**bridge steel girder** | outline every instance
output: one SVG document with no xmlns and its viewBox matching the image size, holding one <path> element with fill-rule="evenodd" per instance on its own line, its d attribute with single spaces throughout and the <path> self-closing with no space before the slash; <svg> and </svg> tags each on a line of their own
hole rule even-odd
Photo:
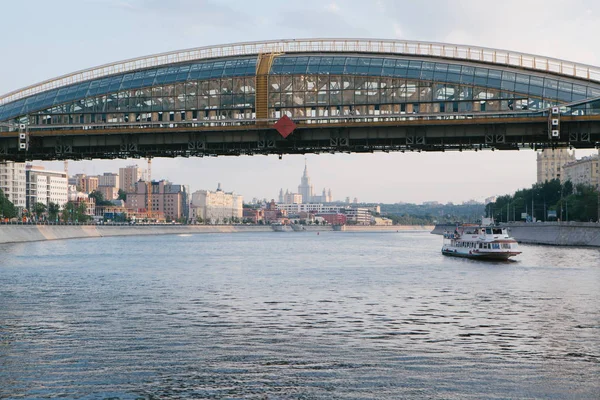
<svg viewBox="0 0 600 400">
<path fill-rule="evenodd" d="M 501 150 L 536 149 L 571 146 L 578 148 L 592 148 L 600 146 L 600 118 L 588 118 L 564 117 L 561 123 L 561 135 L 559 139 L 549 139 L 547 120 L 543 117 L 520 121 L 514 121 L 510 118 L 471 121 L 449 120 L 387 122 L 380 124 L 357 123 L 335 124 L 298 124 L 298 128 L 287 138 L 282 138 L 274 128 L 250 125 L 229 127 L 128 128 L 80 130 L 31 130 L 29 149 L 23 152 L 18 150 L 18 132 L 0 132 L 0 161 L 104 159 L 154 157 L 249 155 L 260 154 L 289 154 L 391 151 L 436 151 L 497 149 Z"/>
</svg>

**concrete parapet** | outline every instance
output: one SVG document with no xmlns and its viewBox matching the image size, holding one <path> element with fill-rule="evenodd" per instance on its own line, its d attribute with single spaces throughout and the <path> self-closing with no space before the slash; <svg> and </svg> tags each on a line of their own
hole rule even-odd
<svg viewBox="0 0 600 400">
<path fill-rule="evenodd" d="M 216 233 L 273 232 L 271 226 L 267 225 L 26 225 L 12 225 L 0 225 L 0 244 L 65 239 L 102 237 L 123 236 L 157 235 Z M 347 226 L 347 232 L 380 232 L 411 231 L 426 231 L 431 230 L 433 226 Z M 305 231 L 332 231 L 331 225 L 323 226 L 312 225 L 306 227 Z"/>
<path fill-rule="evenodd" d="M 589 246 L 600 247 L 600 224 L 596 223 L 566 222 L 548 222 L 544 223 L 509 223 L 501 225 L 508 227 L 511 235 L 518 241 L 523 243 L 542 244 L 566 246 Z"/>
<path fill-rule="evenodd" d="M 271 231 L 270 226 L 218 225 L 115 225 L 0 225 L 0 243 L 11 243 L 66 239 L 100 237 L 147 235 L 214 233 L 259 232 Z"/>
<path fill-rule="evenodd" d="M 390 225 L 392 226 L 383 225 L 379 226 L 375 225 L 371 226 L 351 225 L 346 225 L 345 232 L 385 232 L 408 231 L 431 231 L 435 227 L 430 225 Z"/>
<path fill-rule="evenodd" d="M 456 224 L 437 224 L 430 233 L 432 234 L 436 234 L 441 235 L 446 231 L 454 231 Z"/>
<path fill-rule="evenodd" d="M 535 223 L 516 222 L 500 224 L 509 228 L 510 235 L 515 238 L 518 242 L 524 243 L 549 245 L 572 246 L 587 246 L 600 247 L 600 223 L 566 222 L 541 222 Z M 433 234 L 441 234 L 445 231 L 454 229 L 455 225 L 439 224 L 430 232 Z"/>
</svg>

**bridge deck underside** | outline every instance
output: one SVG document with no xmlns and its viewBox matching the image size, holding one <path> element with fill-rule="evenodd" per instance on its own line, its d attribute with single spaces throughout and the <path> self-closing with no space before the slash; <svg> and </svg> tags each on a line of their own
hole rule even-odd
<svg viewBox="0 0 600 400">
<path fill-rule="evenodd" d="M 546 119 L 528 122 L 497 122 L 464 124 L 449 123 L 391 124 L 383 126 L 354 125 L 348 126 L 331 124 L 299 126 L 290 137 L 282 138 L 274 128 L 262 128 L 254 126 L 243 126 L 229 127 L 235 129 L 189 127 L 165 128 L 156 127 L 144 129 L 139 128 L 83 131 L 79 130 L 36 131 L 30 133 L 29 150 L 18 151 L 18 137 L 16 132 L 0 133 L 0 161 L 137 158 L 142 157 L 214 156 L 233 155 L 325 153 L 347 152 L 481 150 L 485 149 L 516 150 L 520 148 L 540 148 L 564 146 L 572 146 L 578 148 L 592 148 L 600 146 L 600 120 L 564 121 L 561 126 L 561 136 L 558 140 L 548 138 Z"/>
</svg>

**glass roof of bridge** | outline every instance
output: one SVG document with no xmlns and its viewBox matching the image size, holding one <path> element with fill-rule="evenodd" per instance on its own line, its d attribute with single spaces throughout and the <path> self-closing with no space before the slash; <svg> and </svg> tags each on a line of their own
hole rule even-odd
<svg viewBox="0 0 600 400">
<path fill-rule="evenodd" d="M 206 61 L 189 64 L 149 69 L 92 80 L 73 85 L 51 90 L 10 103 L 0 106 L 0 121 L 9 119 L 42 109 L 76 100 L 125 90 L 162 85 L 193 80 L 202 80 L 225 77 L 250 76 L 255 76 L 257 57 L 248 57 L 225 60 Z"/>
<path fill-rule="evenodd" d="M 556 76 L 516 72 L 516 69 L 479 67 L 472 64 L 436 62 L 394 57 L 394 58 L 345 56 L 322 56 L 282 56 L 275 59 L 271 70 L 271 74 L 321 74 L 344 75 L 385 76 L 419 80 L 471 85 L 524 94 L 534 97 L 556 100 L 567 103 L 600 96 L 600 85 L 586 82 L 574 83 L 572 79 L 554 77 Z"/>
<path fill-rule="evenodd" d="M 270 73 L 276 75 L 295 75 L 318 74 L 372 76 L 379 76 L 428 81 L 483 87 L 522 94 L 531 97 L 548 99 L 552 102 L 566 103 L 600 97 L 600 85 L 583 80 L 556 76 L 539 72 L 530 72 L 508 67 L 490 67 L 472 62 L 439 62 L 400 56 L 377 57 L 365 55 L 357 56 L 333 55 L 282 55 L 275 58 Z M 113 75 L 46 91 L 0 106 L 0 121 L 6 120 L 47 108 L 85 98 L 128 90 L 194 80 L 204 80 L 217 78 L 255 75 L 257 59 L 256 55 L 232 58 L 174 64 Z"/>
</svg>

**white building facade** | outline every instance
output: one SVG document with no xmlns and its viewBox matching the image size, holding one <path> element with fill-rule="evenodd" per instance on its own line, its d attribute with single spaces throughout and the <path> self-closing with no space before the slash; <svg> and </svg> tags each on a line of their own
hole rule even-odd
<svg viewBox="0 0 600 400">
<path fill-rule="evenodd" d="M 190 219 L 194 222 L 202 222 L 210 224 L 218 224 L 226 221 L 230 222 L 235 219 L 240 221 L 243 217 L 243 197 L 232 192 L 226 192 L 222 191 L 219 184 L 218 190 L 214 192 L 207 190 L 200 190 L 193 193 L 190 208 Z"/>
<path fill-rule="evenodd" d="M 341 207 L 337 206 L 326 206 L 322 204 L 318 203 L 311 203 L 307 204 L 301 203 L 282 203 L 277 205 L 277 209 L 280 210 L 285 211 L 289 214 L 298 214 L 302 212 L 313 213 L 319 214 L 320 213 L 336 213 L 340 211 Z"/>
<path fill-rule="evenodd" d="M 9 201 L 13 203 L 15 207 L 23 209 L 26 208 L 26 182 L 25 163 L 5 162 L 7 163 L 0 163 L 0 188 Z"/>
<path fill-rule="evenodd" d="M 351 222 L 357 225 L 371 225 L 371 214 L 369 208 L 346 208 L 345 212 L 348 222 Z"/>
<path fill-rule="evenodd" d="M 26 165 L 26 207 L 32 211 L 36 203 L 41 203 L 47 206 L 51 203 L 57 204 L 62 208 L 68 200 L 68 177 L 66 172 L 53 171 L 47 170 L 41 166 Z"/>
</svg>

